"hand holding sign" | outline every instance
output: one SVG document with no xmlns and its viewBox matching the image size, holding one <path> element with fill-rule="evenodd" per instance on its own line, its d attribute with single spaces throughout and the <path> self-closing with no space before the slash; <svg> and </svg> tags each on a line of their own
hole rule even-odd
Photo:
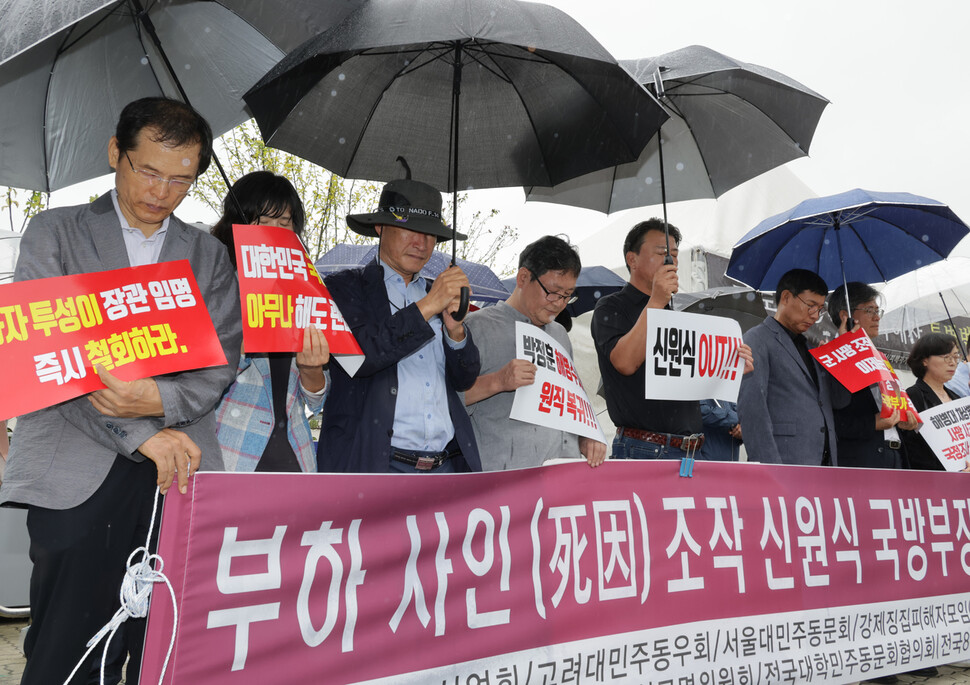
<svg viewBox="0 0 970 685">
<path fill-rule="evenodd" d="M 536 365 L 524 359 L 513 359 L 499 370 L 499 380 L 501 385 L 502 391 L 513 391 L 520 387 L 533 384 L 536 376 Z"/>
<path fill-rule="evenodd" d="M 326 384 L 323 368 L 329 362 L 330 356 L 328 343 L 322 331 L 314 327 L 310 327 L 305 331 L 302 350 L 296 354 L 296 363 L 299 370 L 300 380 L 304 388 L 312 392 L 321 392 Z"/>
<path fill-rule="evenodd" d="M 158 386 L 152 377 L 131 381 L 122 381 L 101 365 L 96 365 L 95 370 L 107 389 L 95 391 L 88 395 L 88 400 L 102 415 L 127 418 L 165 415 Z"/>
</svg>

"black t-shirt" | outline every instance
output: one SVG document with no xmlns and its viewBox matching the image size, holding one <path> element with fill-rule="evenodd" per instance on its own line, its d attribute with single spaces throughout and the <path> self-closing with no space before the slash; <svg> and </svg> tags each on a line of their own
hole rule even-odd
<svg viewBox="0 0 970 685">
<path fill-rule="evenodd" d="M 616 426 L 681 435 L 688 435 L 702 432 L 703 428 L 699 401 L 645 400 L 645 371 L 642 365 L 633 375 L 625 376 L 615 369 L 610 360 L 610 354 L 620 338 L 631 330 L 650 298 L 629 283 L 622 290 L 600 299 L 594 311 L 591 327 L 604 388 L 609 416 Z"/>
</svg>

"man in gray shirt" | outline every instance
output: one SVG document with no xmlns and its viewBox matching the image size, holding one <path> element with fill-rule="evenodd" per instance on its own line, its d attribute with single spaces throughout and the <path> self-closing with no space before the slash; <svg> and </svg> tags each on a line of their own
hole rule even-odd
<svg viewBox="0 0 970 685">
<path fill-rule="evenodd" d="M 508 300 L 472 313 L 466 318 L 466 325 L 477 342 L 481 357 L 481 370 L 477 381 L 465 394 L 465 402 L 480 450 L 483 470 L 491 471 L 538 466 L 549 458 L 585 456 L 590 466 L 598 466 L 606 457 L 606 444 L 591 439 L 512 419 L 510 415 L 516 388 L 535 382 L 536 366 L 528 361 L 515 358 L 515 322 L 520 321 L 537 326 L 551 336 L 572 355 L 571 344 L 565 330 L 555 319 L 574 298 L 573 293 L 581 268 L 579 254 L 565 241 L 555 236 L 546 236 L 525 247 L 520 255 L 516 286 Z"/>
</svg>

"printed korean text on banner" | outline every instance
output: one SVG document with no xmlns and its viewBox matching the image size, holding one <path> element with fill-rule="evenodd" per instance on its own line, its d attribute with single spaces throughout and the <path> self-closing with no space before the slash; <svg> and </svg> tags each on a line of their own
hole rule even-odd
<svg viewBox="0 0 970 685">
<path fill-rule="evenodd" d="M 654 400 L 698 400 L 712 398 L 736 403 L 744 366 L 738 348 L 743 342 L 739 323 L 729 318 L 656 309 L 648 312 L 645 368 L 645 397 Z"/>
<path fill-rule="evenodd" d="M 332 355 L 352 377 L 364 360 L 363 353 L 307 254 L 299 238 L 293 231 L 281 227 L 233 225 L 233 229 L 243 321 L 244 347 L 247 352 L 299 352 L 303 347 L 303 331 L 312 325 L 324 332 Z"/>
<path fill-rule="evenodd" d="M 130 268 L 17 282 L 0 285 L 0 363 L 3 367 L 3 390 L 0 394 L 0 418 L 8 418 L 53 405 L 105 387 L 93 369 L 98 364 L 124 381 L 226 363 L 226 358 L 187 259 Z"/>
<path fill-rule="evenodd" d="M 553 338 L 537 327 L 527 323 L 516 321 L 516 358 L 532 362 L 537 367 L 534 384 L 516 388 L 510 418 L 591 438 L 604 443 L 607 441 L 581 382 L 576 367 L 565 349 Z"/>
<path fill-rule="evenodd" d="M 848 390 L 853 393 L 875 384 L 879 385 L 882 402 L 880 417 L 887 418 L 896 410 L 900 411 L 900 420 L 905 423 L 911 420 L 920 421 L 920 417 L 910 401 L 907 393 L 903 390 L 894 370 L 882 353 L 877 350 L 866 333 L 860 329 L 842 334 L 830 342 L 810 350 L 811 355 Z"/>
<path fill-rule="evenodd" d="M 886 363 L 878 353 L 867 334 L 861 329 L 845 333 L 825 344 L 809 351 L 846 389 L 853 393 L 878 382 L 883 376 L 883 372 L 887 370 Z"/>
<path fill-rule="evenodd" d="M 864 486 L 840 468 L 705 462 L 703 473 L 686 480 L 665 462 L 607 462 L 592 476 L 584 463 L 489 473 L 407 478 L 392 475 L 200 473 L 192 479 L 189 495 L 165 498 L 159 551 L 178 597 L 178 637 L 164 682 L 239 685 L 261 683 L 502 684 L 581 683 L 845 683 L 970 658 L 970 512 L 964 480 L 941 472 L 869 469 Z M 172 604 L 160 585 L 151 607 L 142 682 L 156 682 L 172 633 Z"/>
<path fill-rule="evenodd" d="M 924 409 L 921 413 L 923 425 L 920 429 L 920 433 L 947 471 L 962 471 L 967 467 L 970 456 L 970 397 L 965 397 L 928 409 Z"/>
</svg>

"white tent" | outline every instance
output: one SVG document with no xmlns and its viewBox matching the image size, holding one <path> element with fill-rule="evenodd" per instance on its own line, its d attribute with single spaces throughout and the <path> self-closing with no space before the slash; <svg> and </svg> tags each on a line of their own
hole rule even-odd
<svg viewBox="0 0 970 685">
<path fill-rule="evenodd" d="M 0 230 L 0 283 L 12 281 L 15 267 L 19 252 L 19 245 L 22 234 L 16 232 L 4 230 Z"/>
</svg>

